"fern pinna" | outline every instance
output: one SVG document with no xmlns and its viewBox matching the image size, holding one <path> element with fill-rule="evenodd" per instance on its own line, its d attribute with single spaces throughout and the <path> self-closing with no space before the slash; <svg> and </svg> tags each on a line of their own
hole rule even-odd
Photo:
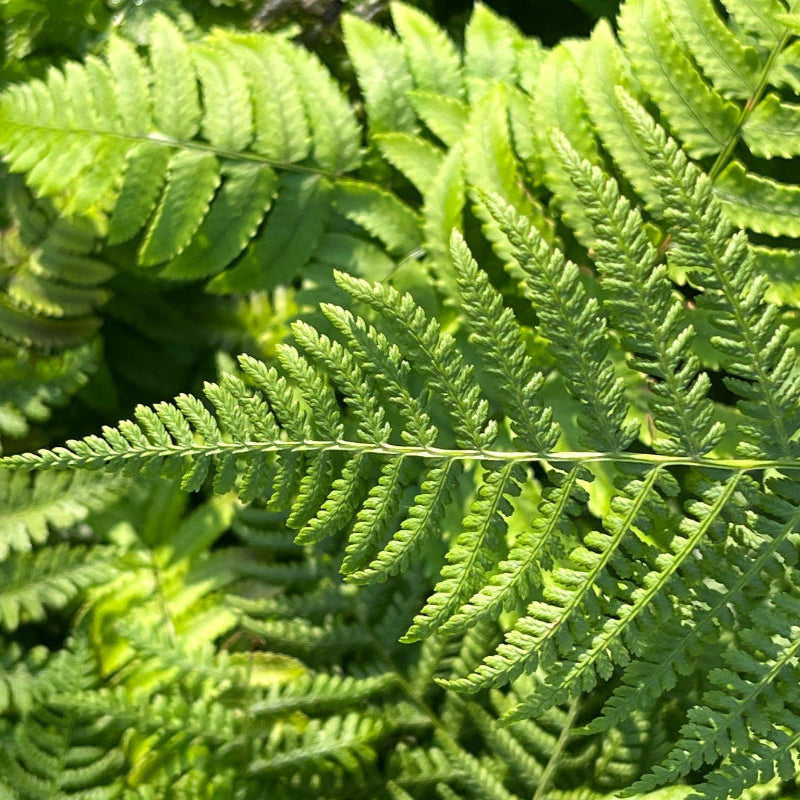
<svg viewBox="0 0 800 800">
<path fill-rule="evenodd" d="M 242 355 L 239 370 L 204 388 L 208 404 L 190 395 L 136 411 L 136 420 L 51 450 L 6 457 L 5 469 L 113 470 L 132 475 L 180 477 L 184 489 L 234 490 L 244 500 L 268 498 L 268 509 L 286 512 L 298 546 L 319 546 L 346 533 L 339 566 L 348 584 L 390 583 L 447 545 L 440 576 L 401 637 L 407 643 L 464 637 L 478 624 L 502 622 L 502 637 L 460 672 L 436 678 L 456 696 L 505 687 L 516 687 L 501 717 L 509 724 L 543 716 L 601 686 L 610 688 L 587 730 L 603 732 L 658 706 L 701 652 L 709 662 L 709 686 L 688 713 L 677 744 L 636 785 L 649 789 L 700 769 L 694 792 L 710 797 L 731 796 L 777 772 L 790 777 L 797 736 L 796 662 L 797 632 L 792 612 L 793 558 L 797 521 L 798 379 L 787 330 L 764 297 L 767 287 L 744 235 L 731 229 L 710 181 L 632 98 L 620 89 L 619 104 L 647 152 L 661 201 L 656 219 L 671 236 L 668 249 L 651 245 L 643 218 L 611 179 L 554 133 L 551 142 L 590 223 L 602 295 L 590 296 L 576 267 L 512 207 L 494 195 L 482 195 L 483 212 L 501 234 L 510 272 L 536 310 L 536 330 L 559 365 L 559 379 L 577 414 L 577 425 L 544 398 L 545 379 L 527 353 L 520 325 L 456 232 L 450 251 L 462 309 L 480 362 L 473 366 L 462 343 L 418 307 L 410 295 L 342 273 L 336 278 L 363 313 L 325 304 L 329 334 L 298 320 L 272 366 Z M 735 413 L 722 415 L 709 398 L 710 378 L 690 345 L 701 336 L 724 368 L 726 386 L 736 400 Z M 696 307 L 708 310 L 716 328 L 697 334 L 668 276 L 679 268 L 696 292 Z M 536 511 L 522 521 L 515 515 L 533 492 Z M 454 535 L 441 542 L 442 520 L 455 514 Z M 482 374 L 495 384 L 489 400 Z"/>
</svg>

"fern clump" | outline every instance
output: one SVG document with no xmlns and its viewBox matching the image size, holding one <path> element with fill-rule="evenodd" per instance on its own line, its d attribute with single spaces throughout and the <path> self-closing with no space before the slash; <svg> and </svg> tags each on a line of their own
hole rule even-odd
<svg viewBox="0 0 800 800">
<path fill-rule="evenodd" d="M 187 0 L 168 13 L 144 10 L 138 34 L 104 16 L 77 56 L 0 92 L 0 151 L 9 170 L 0 326 L 8 315 L 0 367 L 0 797 L 263 797 L 376 798 L 783 798 L 795 793 L 800 725 L 797 545 L 800 522 L 800 394 L 793 236 L 796 11 L 780 1 L 622 0 L 615 33 L 599 11 L 591 34 L 546 46 L 479 2 L 458 44 L 416 6 L 396 1 L 372 14 L 355 4 L 323 44 L 291 26 L 260 30 L 273 13 L 248 7 L 201 13 Z"/>
<path fill-rule="evenodd" d="M 761 472 L 794 466 L 798 383 L 792 377 L 793 351 L 780 352 L 785 330 L 764 302 L 746 241 L 732 234 L 706 179 L 632 100 L 622 98 L 632 123 L 648 145 L 674 233 L 671 258 L 686 269 L 725 333 L 713 341 L 730 359 L 730 388 L 741 397 L 739 450 L 727 457 L 713 453 L 725 429 L 707 400 L 708 379 L 694 356 L 685 361 L 670 346 L 694 335 L 670 295 L 667 273 L 641 235 L 642 222 L 611 181 L 559 142 L 563 163 L 599 228 L 598 264 L 631 263 L 642 275 L 626 284 L 609 276 L 610 308 L 623 340 L 634 343 L 629 366 L 653 386 L 652 452 L 630 450 L 639 427 L 626 396 L 624 380 L 611 360 L 610 324 L 598 302 L 586 296 L 575 267 L 512 208 L 491 195 L 482 200 L 513 255 L 513 270 L 536 309 L 539 329 L 561 366 L 565 388 L 580 407 L 574 451 L 557 446 L 566 437 L 541 395 L 543 379 L 526 354 L 518 325 L 476 263 L 460 235 L 453 236 L 451 254 L 468 324 L 506 403 L 493 417 L 475 372 L 453 339 L 406 294 L 339 273 L 339 285 L 373 314 L 372 321 L 335 305 L 321 308 L 340 338 L 330 338 L 300 321 L 293 325 L 294 343 L 279 346 L 277 367 L 241 356 L 241 373 L 204 388 L 210 409 L 191 394 L 136 412 L 136 420 L 51 451 L 8 457 L 4 464 L 19 468 L 116 469 L 132 474 L 180 476 L 184 489 L 197 489 L 211 478 L 216 492 L 235 490 L 243 499 L 268 498 L 271 510 L 286 511 L 298 545 L 311 545 L 349 531 L 340 568 L 348 581 L 357 584 L 383 582 L 408 569 L 421 552 L 429 551 L 445 514 L 459 515 L 438 580 L 402 638 L 407 642 L 463 633 L 478 620 L 497 621 L 504 610 L 520 614 L 494 652 L 444 684 L 460 692 L 503 686 L 524 674 L 535 675 L 535 688 L 504 713 L 509 721 L 535 717 L 576 698 L 624 667 L 622 683 L 595 728 L 654 705 L 676 680 L 693 642 L 685 641 L 664 661 L 662 631 L 686 630 L 693 603 L 676 605 L 724 542 L 725 524 L 736 524 L 744 548 L 780 548 L 773 538 L 789 535 L 792 525 L 778 509 L 748 522 L 748 508 L 766 506 L 782 484 L 774 478 L 762 485 Z M 535 524 L 518 532 L 507 553 L 504 546 L 511 516 L 535 465 L 543 466 Z M 578 527 L 601 464 L 610 466 L 614 490 L 595 528 Z M 660 680 L 634 693 L 625 677 L 653 659 L 656 640 Z M 750 763 L 773 756 L 746 750 L 747 758 L 708 775 L 710 782 L 759 772 Z M 623 311 L 643 305 L 648 295 L 666 305 L 663 318 L 649 321 Z M 454 490 L 468 482 L 472 498 L 461 512 L 453 504 Z M 690 468 L 680 503 L 673 467 Z M 721 655 L 729 670 L 740 662 L 733 651 Z M 441 409 L 441 423 L 432 422 L 432 409 Z M 688 747 L 669 761 L 690 757 Z M 758 604 L 746 613 L 769 613 Z M 736 587 L 746 593 L 747 576 Z"/>
</svg>

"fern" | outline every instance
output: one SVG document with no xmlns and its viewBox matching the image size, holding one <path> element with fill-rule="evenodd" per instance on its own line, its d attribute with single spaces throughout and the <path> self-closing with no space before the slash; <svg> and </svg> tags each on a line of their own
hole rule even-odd
<svg viewBox="0 0 800 800">
<path fill-rule="evenodd" d="M 118 499 L 126 483 L 115 480 L 103 483 L 91 478 L 85 473 L 52 473 L 40 476 L 32 483 L 28 477 L 21 473 L 14 475 L 4 474 L 0 489 L 3 505 L 0 515 L 0 528 L 2 535 L 0 542 L 0 561 L 8 556 L 9 550 L 24 551 L 31 549 L 32 545 L 43 545 L 47 540 L 51 529 L 67 530 L 73 525 L 86 519 L 89 514 L 111 504 Z"/>
<path fill-rule="evenodd" d="M 8 201 L 13 222 L 3 235 L 2 297 L 3 337 L 7 343 L 50 350 L 79 345 L 90 338 L 97 330 L 99 322 L 94 312 L 108 300 L 108 291 L 101 286 L 113 275 L 113 267 L 93 255 L 97 242 L 91 222 L 85 218 L 63 219 L 45 203 L 36 203 L 17 183 L 10 183 Z"/>
<path fill-rule="evenodd" d="M 26 349 L 14 350 L 0 357 L 0 434 L 9 438 L 22 439 L 31 432 L 32 426 L 48 421 L 54 409 L 66 405 L 73 395 L 85 386 L 99 363 L 98 343 L 94 342 L 56 354 L 41 356 Z"/>
<path fill-rule="evenodd" d="M 602 17 L 589 37 L 546 46 L 478 2 L 459 41 L 414 5 L 350 6 L 337 33 L 334 9 L 311 32 L 289 26 L 249 33 L 274 15 L 269 7 L 205 10 L 189 1 L 97 17 L 99 31 L 53 62 L 40 80 L 34 60 L 9 73 L 23 79 L 0 92 L 0 152 L 13 176 L 7 185 L 1 306 L 0 425 L 7 454 L 0 461 L 0 797 L 257 797 L 366 798 L 783 798 L 794 792 L 800 719 L 797 692 L 798 381 L 795 213 L 797 9 L 782 0 L 622 0 L 616 32 Z M 20 17 L 20 54 L 42 44 Z M 91 384 L 65 413 L 50 415 L 87 383 Z"/>
<path fill-rule="evenodd" d="M 447 509 L 452 465 L 473 461 L 473 495 L 433 592 L 405 635 L 405 642 L 462 630 L 468 621 L 529 603 L 495 651 L 446 684 L 461 691 L 501 685 L 538 665 L 537 688 L 505 713 L 509 720 L 540 714 L 609 678 L 614 668 L 638 662 L 650 629 L 682 624 L 672 599 L 698 569 L 690 555 L 714 547 L 727 523 L 745 526 L 747 495 L 759 490 L 755 470 L 793 466 L 793 450 L 780 447 L 793 439 L 797 424 L 781 410 L 794 407 L 791 353 L 779 357 L 780 327 L 762 299 L 745 244 L 730 238 L 707 181 L 639 108 L 624 98 L 626 112 L 651 153 L 665 207 L 679 209 L 672 217 L 675 264 L 691 266 L 703 302 L 713 303 L 726 337 L 711 341 L 733 357 L 731 388 L 743 398 L 740 437 L 748 446 L 732 459 L 708 454 L 722 430 L 709 410 L 691 414 L 682 402 L 702 407 L 705 386 L 696 360 L 683 365 L 664 344 L 680 318 L 681 306 L 673 305 L 652 248 L 621 231 L 642 225 L 615 187 L 563 145 L 564 163 L 602 237 L 598 258 L 601 266 L 619 258 L 645 271 L 625 288 L 609 276 L 609 309 L 633 347 L 636 367 L 654 382 L 655 453 L 624 451 L 635 435 L 622 379 L 616 375 L 603 310 L 582 293 L 576 270 L 511 208 L 488 196 L 483 200 L 514 257 L 511 268 L 536 306 L 539 328 L 561 363 L 566 387 L 583 409 L 579 452 L 552 450 L 559 434 L 548 408 L 535 398 L 542 384 L 520 346 L 519 330 L 457 236 L 451 251 L 467 313 L 501 386 L 509 428 L 529 450 L 492 449 L 500 428 L 455 342 L 405 294 L 340 273 L 339 284 L 376 314 L 373 324 L 335 306 L 323 307 L 349 348 L 297 323 L 295 342 L 279 348 L 279 370 L 243 356 L 239 363 L 252 388 L 234 376 L 205 387 L 214 414 L 192 396 L 137 411 L 137 420 L 55 450 L 6 458 L 5 465 L 20 468 L 107 468 L 183 475 L 187 487 L 198 487 L 213 462 L 215 489 L 257 497 L 274 485 L 302 544 L 317 541 L 353 525 L 346 570 L 357 553 L 374 552 L 373 566 L 354 574 L 357 581 L 383 579 L 405 569 L 432 531 L 425 521 Z M 532 461 L 550 465 L 554 486 L 543 493 L 536 526 L 519 537 L 504 562 L 500 543 Z M 302 654 L 311 646 L 335 651 L 362 642 L 362 630 L 297 622 L 244 625 L 285 651 L 296 629 L 302 631 Z M 412 459 L 419 491 L 399 523 L 388 529 L 382 506 L 392 488 L 391 472 L 378 470 L 368 491 L 369 461 L 393 463 Z M 572 524 L 595 480 L 588 466 L 599 461 L 615 464 L 615 494 L 598 530 L 580 531 Z M 666 330 L 619 312 L 663 291 Z M 677 486 L 669 470 L 679 464 L 697 471 L 683 514 L 673 507 Z M 435 400 L 447 429 L 432 428 L 425 406 Z M 412 388 L 412 362 L 426 385 L 422 396 Z M 492 795 L 492 780 L 478 770 L 473 778 Z M 400 428 L 390 424 L 383 409 L 395 404 Z M 755 518 L 748 536 L 755 543 L 763 523 Z M 336 403 L 333 386 L 343 395 L 350 414 Z M 406 361 L 391 341 L 400 343 L 413 362 Z"/>
<path fill-rule="evenodd" d="M 755 253 L 764 270 L 778 277 L 781 241 L 767 237 L 795 236 L 797 229 L 792 210 L 797 186 L 783 178 L 770 160 L 796 155 L 789 124 L 797 84 L 790 65 L 796 49 L 781 3 L 754 4 L 733 2 L 724 4 L 727 17 L 709 0 L 688 0 L 667 4 L 652 0 L 623 3 L 619 19 L 620 43 L 616 42 L 604 22 L 599 24 L 590 41 L 575 47 L 577 67 L 566 81 L 562 73 L 542 73 L 543 80 L 566 82 L 579 99 L 561 118 L 561 125 L 583 156 L 596 160 L 597 140 L 613 155 L 623 173 L 650 205 L 659 203 L 645 146 L 628 123 L 613 86 L 620 84 L 658 106 L 661 119 L 693 159 L 707 159 L 709 173 L 725 213 L 734 225 L 765 235 Z M 554 182 L 546 173 L 545 178 L 567 211 L 574 201 L 569 184 Z M 558 59 L 558 49 L 549 58 Z"/>
<path fill-rule="evenodd" d="M 6 630 L 15 630 L 21 622 L 38 621 L 44 618 L 45 609 L 62 608 L 78 595 L 80 589 L 106 581 L 115 573 L 115 565 L 111 554 L 100 548 L 87 552 L 78 547 L 68 548 L 62 546 L 44 549 L 34 554 L 24 553 L 12 556 L 2 563 L 3 587 L 0 596 L 0 622 Z"/>
<path fill-rule="evenodd" d="M 351 796 L 368 796 L 379 780 L 373 766 L 387 745 L 411 733 L 428 743 L 392 766 L 398 786 L 432 786 L 435 781 L 460 785 L 488 779 L 454 737 L 446 740 L 446 753 L 430 747 L 431 711 L 405 674 L 415 670 L 416 658 L 395 640 L 410 611 L 409 598 L 375 589 L 365 607 L 348 587 L 327 577 L 303 589 L 287 581 L 270 601 L 236 594 L 248 584 L 216 582 L 210 593 L 198 592 L 198 578 L 214 574 L 206 550 L 187 551 L 197 534 L 207 539 L 232 520 L 218 515 L 226 506 L 216 501 L 182 518 L 176 531 L 160 535 L 160 544 L 130 572 L 95 592 L 88 620 L 88 641 L 101 655 L 101 676 L 69 652 L 53 658 L 51 665 L 39 654 L 40 679 L 35 714 L 16 724 L 13 740 L 3 751 L 5 781 L 23 796 L 36 796 L 46 780 L 51 792 L 85 788 L 115 796 L 125 782 L 192 792 L 199 774 L 215 785 L 252 792 L 268 777 L 279 794 L 301 784 L 313 792 L 322 778 L 329 786 L 346 785 Z M 301 612 L 309 620 L 324 620 L 335 610 L 339 626 L 358 618 L 367 636 L 342 641 L 338 650 L 308 649 L 308 666 L 285 655 L 238 646 L 235 641 L 258 621 L 276 620 Z M 229 569 L 247 579 L 249 561 L 281 557 L 267 545 L 229 548 L 225 558 Z M 168 525 L 182 513 L 168 510 L 179 496 L 166 485 L 149 500 L 161 521 Z M 244 612 L 237 636 L 227 636 L 228 647 L 216 648 L 211 642 L 234 621 L 220 601 Z M 148 629 L 126 622 L 134 608 L 144 624 L 151 613 L 163 621 L 155 639 Z M 296 624 L 285 627 L 284 650 L 305 641 L 305 631 Z M 332 668 L 343 649 L 352 661 L 352 674 L 338 675 Z M 253 509 L 242 512 L 253 530 L 270 531 L 270 520 L 255 518 Z M 70 720 L 72 735 L 47 733 L 56 720 Z M 114 748 L 91 747 L 81 737 L 90 732 Z M 495 736 L 507 738 L 493 721 L 485 736 L 491 750 Z M 512 748 L 522 770 L 530 758 L 519 743 Z M 114 688 L 93 685 L 105 672 L 114 676 Z M 88 766 L 79 776 L 74 769 L 81 746 Z M 69 754 L 60 763 L 44 756 L 58 748 Z M 137 533 L 134 550 L 148 547 Z M 41 763 L 27 759 L 33 747 Z M 82 670 L 80 681 L 71 675 L 75 668 Z M 184 759 L 191 751 L 191 770 Z M 150 594 L 144 578 L 151 575 Z"/>
</svg>

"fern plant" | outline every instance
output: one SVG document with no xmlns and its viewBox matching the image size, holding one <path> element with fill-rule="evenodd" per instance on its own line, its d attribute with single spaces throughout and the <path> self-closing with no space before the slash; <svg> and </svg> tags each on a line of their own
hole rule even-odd
<svg viewBox="0 0 800 800">
<path fill-rule="evenodd" d="M 649 789 L 708 763 L 696 791 L 710 797 L 732 796 L 778 769 L 790 778 L 794 740 L 792 686 L 795 649 L 789 598 L 756 589 L 791 579 L 791 550 L 797 519 L 793 472 L 797 465 L 798 395 L 794 349 L 784 347 L 788 332 L 764 299 L 765 287 L 744 234 L 734 234 L 709 181 L 630 96 L 619 94 L 630 125 L 647 147 L 672 241 L 665 266 L 646 237 L 644 222 L 613 181 L 578 155 L 562 137 L 552 140 L 597 236 L 596 265 L 602 276 L 603 306 L 581 286 L 578 269 L 511 207 L 491 194 L 481 199 L 513 259 L 508 266 L 535 308 L 539 332 L 558 361 L 564 389 L 578 406 L 578 426 L 566 433 L 541 395 L 543 378 L 526 352 L 518 324 L 456 233 L 450 252 L 470 334 L 503 402 L 492 409 L 456 340 L 397 289 L 338 273 L 338 284 L 372 313 L 369 319 L 332 304 L 322 309 L 338 336 L 334 339 L 299 321 L 292 326 L 294 343 L 280 346 L 277 367 L 242 356 L 241 373 L 204 387 L 211 410 L 191 394 L 137 412 L 135 420 L 57 449 L 5 458 L 4 466 L 20 469 L 107 469 L 181 477 L 184 489 L 198 489 L 210 477 L 217 492 L 235 490 L 246 501 L 268 496 L 271 509 L 285 510 L 302 546 L 347 532 L 340 569 L 351 584 L 380 583 L 408 570 L 422 553 L 435 551 L 444 515 L 457 514 L 437 582 L 401 638 L 405 643 L 463 634 L 478 622 L 514 613 L 497 647 L 442 685 L 466 693 L 503 686 L 526 674 L 534 685 L 503 713 L 508 723 L 540 716 L 605 684 L 619 668 L 622 677 L 589 728 L 598 732 L 657 706 L 698 650 L 716 641 L 723 621 L 733 641 L 719 650 L 710 681 L 742 687 L 722 700 L 717 689 L 689 713 L 681 738 L 669 756 L 638 784 Z M 735 450 L 724 445 L 725 424 L 708 397 L 709 377 L 686 347 L 695 334 L 668 280 L 670 264 L 685 272 L 720 331 L 708 340 L 726 366 L 726 383 L 737 401 Z M 533 521 L 509 535 L 508 520 L 524 487 L 534 479 L 541 494 Z M 590 502 L 604 476 L 612 486 L 593 514 Z M 645 409 L 632 409 L 625 385 L 647 397 Z M 612 328 L 628 361 L 612 360 Z M 720 573 L 720 564 L 738 565 L 735 576 Z M 468 485 L 468 501 L 452 502 Z M 689 470 L 680 485 L 674 470 Z M 650 430 L 640 435 L 646 413 Z"/>
<path fill-rule="evenodd" d="M 606 23 L 599 24 L 588 41 L 559 45 L 544 59 L 537 83 L 539 94 L 575 147 L 589 160 L 600 164 L 605 151 L 612 155 L 621 173 L 651 207 L 661 204 L 646 145 L 628 123 L 614 87 L 622 85 L 653 108 L 690 157 L 704 165 L 726 214 L 734 225 L 758 233 L 755 251 L 761 268 L 775 281 L 782 300 L 793 303 L 791 288 L 795 282 L 795 251 L 786 238 L 798 236 L 795 217 L 797 177 L 791 160 L 797 153 L 789 120 L 796 111 L 798 85 L 794 65 L 797 51 L 792 16 L 796 9 L 781 2 L 750 3 L 733 0 L 718 5 L 706 0 L 684 0 L 668 4 L 650 0 L 623 3 L 619 19 L 619 43 Z M 543 176 L 580 237 L 590 230 L 569 182 L 547 146 L 547 124 L 534 123 L 541 146 Z"/>
<path fill-rule="evenodd" d="M 0 94 L 0 149 L 13 177 L 3 291 L 9 358 L 0 385 L 0 431 L 12 441 L 0 478 L 0 797 L 232 797 L 396 798 L 778 798 L 794 796 L 800 728 L 797 544 L 800 421 L 793 209 L 796 10 L 780 0 L 623 0 L 616 33 L 601 19 L 591 36 L 547 48 L 484 5 L 476 4 L 459 47 L 428 15 L 406 3 L 391 4 L 391 28 L 350 13 L 341 18 L 344 49 L 325 63 L 293 41 L 296 29 L 259 33 L 192 23 L 188 2 L 169 16 L 145 8 L 141 40 L 112 20 L 107 42 Z M 84 383 L 96 365 L 92 414 L 47 417 Z M 210 340 L 219 346 L 201 389 L 181 370 Z M 184 390 L 172 401 L 128 409 L 146 382 L 164 397 L 167 376 Z M 142 339 L 171 343 L 159 356 Z"/>
<path fill-rule="evenodd" d="M 279 515 L 261 506 L 243 507 L 226 494 L 188 511 L 172 483 L 150 484 L 147 499 L 133 493 L 124 517 L 127 533 L 118 529 L 119 514 L 91 517 L 94 528 L 127 545 L 126 569 L 87 594 L 86 610 L 77 617 L 72 640 L 58 653 L 31 652 L 24 661 L 12 651 L 5 665 L 12 724 L 0 743 L 3 785 L 14 797 L 77 796 L 89 792 L 115 797 L 259 796 L 266 780 L 278 798 L 299 791 L 319 797 L 522 797 L 539 787 L 573 786 L 577 775 L 599 794 L 632 781 L 651 757 L 645 744 L 631 757 L 626 749 L 643 736 L 644 724 L 617 729 L 601 750 L 599 738 L 587 741 L 573 734 L 581 715 L 575 703 L 570 709 L 555 708 L 539 719 L 501 727 L 497 717 L 517 701 L 514 691 L 495 691 L 485 702 L 467 701 L 431 683 L 431 678 L 466 674 L 497 641 L 498 628 L 482 624 L 458 643 L 440 639 L 410 648 L 396 640 L 412 616 L 426 581 L 413 569 L 397 583 L 362 588 L 346 585 L 336 571 L 341 559 L 333 549 L 301 548 L 287 535 Z M 227 546 L 210 554 L 208 544 L 231 532 Z M 530 688 L 525 680 L 514 683 L 517 693 Z"/>
</svg>

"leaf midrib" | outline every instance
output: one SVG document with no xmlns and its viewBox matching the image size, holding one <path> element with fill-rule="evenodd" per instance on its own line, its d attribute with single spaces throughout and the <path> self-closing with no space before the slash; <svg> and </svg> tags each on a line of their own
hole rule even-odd
<svg viewBox="0 0 800 800">
<path fill-rule="evenodd" d="M 800 470 L 800 458 L 789 457 L 773 458 L 698 457 L 627 451 L 555 451 L 551 452 L 498 450 L 469 448 L 451 449 L 429 446 L 409 446 L 377 442 L 363 442 L 347 440 L 282 439 L 269 441 L 250 440 L 235 442 L 219 441 L 207 446 L 201 444 L 164 446 L 136 447 L 120 452 L 80 454 L 62 452 L 54 458 L 48 451 L 44 457 L 34 454 L 25 454 L 0 457 L 0 470 L 35 470 L 73 468 L 79 466 L 97 468 L 104 463 L 108 464 L 147 457 L 157 458 L 202 456 L 211 457 L 224 454 L 245 455 L 261 452 L 321 452 L 368 453 L 380 456 L 473 461 L 580 463 L 624 463 L 668 467 L 695 467 L 728 471 L 751 472 L 769 469 Z"/>
</svg>

